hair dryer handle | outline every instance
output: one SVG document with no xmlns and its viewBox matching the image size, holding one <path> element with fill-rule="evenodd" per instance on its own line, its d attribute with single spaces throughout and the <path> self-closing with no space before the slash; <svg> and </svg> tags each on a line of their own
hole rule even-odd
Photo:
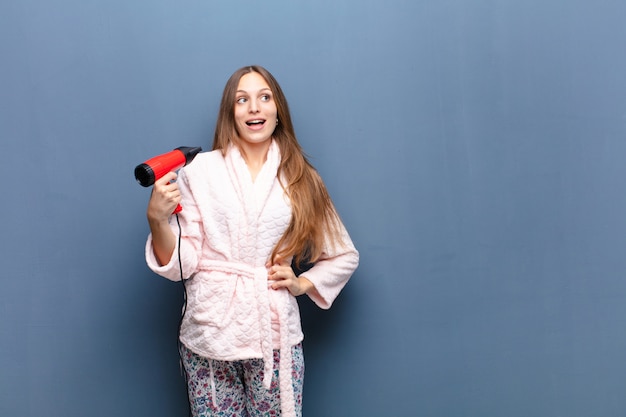
<svg viewBox="0 0 626 417">
<path fill-rule="evenodd" d="M 183 208 L 181 205 L 182 204 L 178 204 L 172 213 L 172 215 L 173 215 L 177 214 L 181 212 Z M 171 183 L 175 182 L 173 181 L 171 182 L 169 183 Z"/>
</svg>

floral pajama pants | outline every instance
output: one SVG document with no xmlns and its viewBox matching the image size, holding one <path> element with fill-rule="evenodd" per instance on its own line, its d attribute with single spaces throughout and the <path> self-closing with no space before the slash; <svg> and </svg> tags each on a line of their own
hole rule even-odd
<svg viewBox="0 0 626 417">
<path fill-rule="evenodd" d="M 193 417 L 279 417 L 281 413 L 281 406 L 278 374 L 280 355 L 278 350 L 274 350 L 274 366 L 270 389 L 268 391 L 263 385 L 264 363 L 263 359 L 255 359 L 236 361 L 222 361 L 205 358 L 193 353 L 183 345 L 181 346 L 184 364 L 188 377 L 188 388 Z M 297 417 L 302 416 L 302 396 L 304 372 L 304 363 L 302 343 L 292 347 L 292 380 Z M 211 370 L 214 375 L 211 379 Z"/>
</svg>

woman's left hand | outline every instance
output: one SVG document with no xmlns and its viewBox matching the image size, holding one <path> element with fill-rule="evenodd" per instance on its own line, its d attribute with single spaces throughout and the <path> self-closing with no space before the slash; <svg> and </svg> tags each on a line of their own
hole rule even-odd
<svg viewBox="0 0 626 417">
<path fill-rule="evenodd" d="M 276 258 L 275 262 L 272 265 L 269 261 L 266 265 L 268 269 L 268 280 L 273 282 L 270 287 L 275 290 L 282 288 L 286 288 L 292 295 L 297 296 L 304 294 L 313 288 L 313 284 L 305 277 L 296 277 L 291 265 L 280 258 Z"/>
</svg>

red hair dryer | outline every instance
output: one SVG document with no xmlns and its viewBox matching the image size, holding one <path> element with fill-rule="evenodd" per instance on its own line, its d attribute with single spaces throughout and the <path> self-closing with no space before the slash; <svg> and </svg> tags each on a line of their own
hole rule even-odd
<svg viewBox="0 0 626 417">
<path fill-rule="evenodd" d="M 198 153 L 202 151 L 202 147 L 186 147 L 182 146 L 175 149 L 167 153 L 154 157 L 139 165 L 135 168 L 134 173 L 136 179 L 139 184 L 145 187 L 149 187 L 166 174 L 176 170 L 190 163 Z M 180 212 L 182 208 L 179 204 L 174 211 L 173 214 Z"/>
</svg>

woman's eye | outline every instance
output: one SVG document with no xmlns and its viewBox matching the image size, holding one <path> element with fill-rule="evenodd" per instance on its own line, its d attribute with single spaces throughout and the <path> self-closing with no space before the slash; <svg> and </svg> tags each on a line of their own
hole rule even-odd
<svg viewBox="0 0 626 417">
<path fill-rule="evenodd" d="M 262 97 L 261 95 L 261 100 L 266 102 L 269 101 L 270 101 L 271 97 L 270 95 L 263 95 Z"/>
<path fill-rule="evenodd" d="M 247 101 L 245 97 L 241 97 L 236 100 L 236 101 L 238 104 L 242 104 L 246 102 Z"/>
</svg>

